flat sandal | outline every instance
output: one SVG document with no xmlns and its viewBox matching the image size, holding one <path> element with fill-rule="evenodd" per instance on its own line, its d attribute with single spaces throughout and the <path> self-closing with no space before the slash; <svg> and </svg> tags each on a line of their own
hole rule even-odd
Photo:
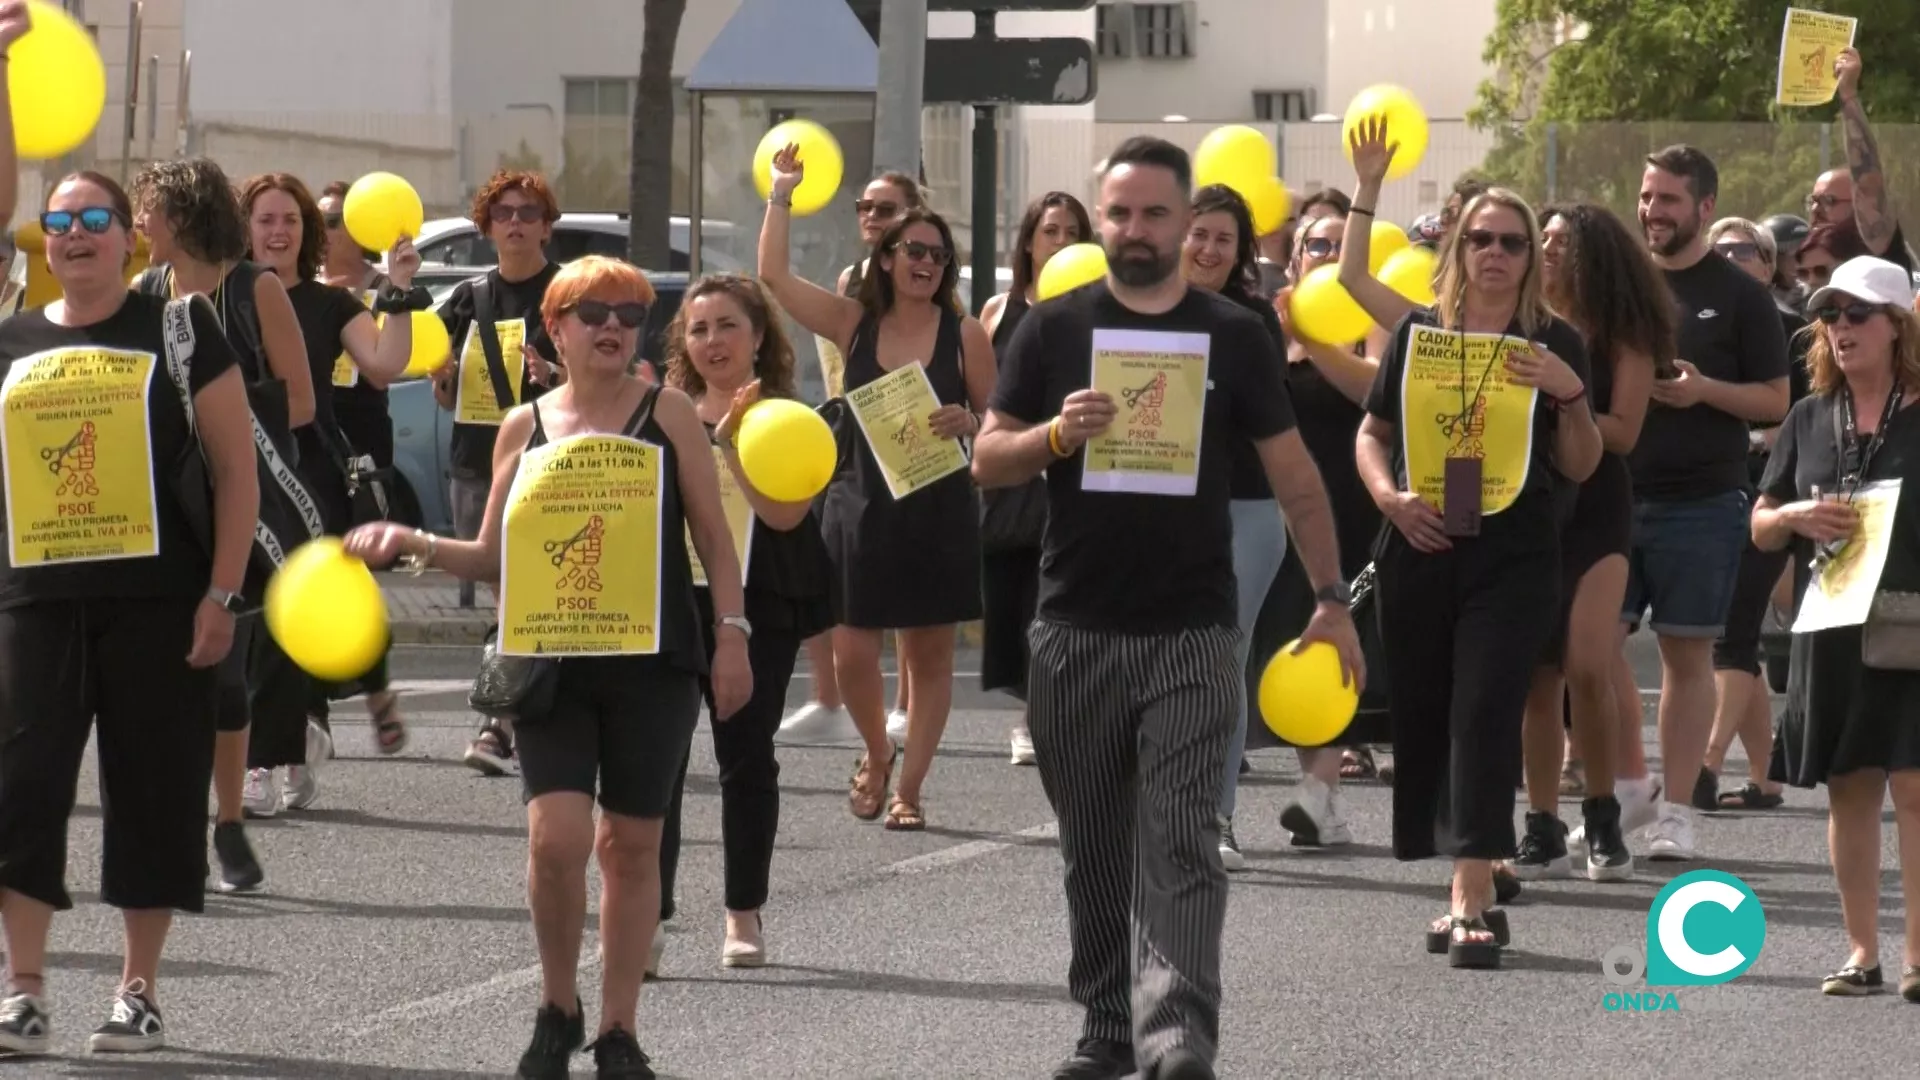
<svg viewBox="0 0 1920 1080">
<path fill-rule="evenodd" d="M 873 821 L 880 816 L 887 799 L 893 768 L 900 749 L 890 743 L 890 755 L 877 787 L 870 789 L 862 784 L 863 778 L 870 778 L 877 771 L 868 756 L 862 756 L 850 781 L 849 802 L 850 811 L 858 820 Z"/>
</svg>

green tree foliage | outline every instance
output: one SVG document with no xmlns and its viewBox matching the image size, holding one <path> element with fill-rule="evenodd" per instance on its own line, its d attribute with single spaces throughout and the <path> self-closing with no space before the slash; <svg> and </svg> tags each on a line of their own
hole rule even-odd
<svg viewBox="0 0 1920 1080">
<path fill-rule="evenodd" d="M 1845 165 L 1844 135 L 1835 107 L 1785 108 L 1772 105 L 1786 3 L 1770 0 L 1499 0 L 1496 23 L 1482 57 L 1496 75 L 1482 85 L 1470 121 L 1498 136 L 1479 172 L 1536 200 L 1592 201 L 1632 218 L 1646 153 L 1680 141 L 1697 146 L 1713 157 L 1722 176 L 1718 212 L 1758 218 L 1782 211 L 1804 214 L 1803 199 L 1819 171 Z M 1866 66 L 1861 93 L 1871 118 L 1895 198 L 1920 207 L 1920 71 L 1910 61 L 1920 53 L 1920 3 L 1915 0 L 1796 0 L 1795 6 L 1859 18 L 1856 40 Z M 1821 159 L 1822 125 L 1829 124 L 1829 158 Z M 1584 26 L 1584 36 L 1564 31 Z"/>
</svg>

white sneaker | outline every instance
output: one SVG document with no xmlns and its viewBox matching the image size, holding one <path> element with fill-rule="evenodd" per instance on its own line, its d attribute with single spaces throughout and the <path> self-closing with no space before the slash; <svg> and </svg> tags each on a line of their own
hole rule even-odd
<svg viewBox="0 0 1920 1080">
<path fill-rule="evenodd" d="M 1654 823 L 1660 815 L 1662 787 L 1656 778 L 1650 776 L 1635 780 L 1617 779 L 1614 784 L 1614 794 L 1621 807 L 1621 833 L 1624 838 L 1630 838 L 1636 833 Z M 1583 824 L 1572 830 L 1567 839 L 1569 854 L 1574 863 L 1586 860 L 1588 855 Z"/>
<path fill-rule="evenodd" d="M 777 742 L 789 745 L 830 744 L 858 740 L 858 730 L 844 708 L 825 706 L 817 702 L 809 702 L 793 712 L 782 723 L 776 738 Z"/>
<path fill-rule="evenodd" d="M 906 712 L 897 709 L 889 712 L 887 718 L 886 730 L 889 735 L 897 740 L 905 741 L 908 730 L 908 717 Z"/>
<path fill-rule="evenodd" d="M 1292 845 L 1302 847 L 1318 847 L 1351 843 L 1351 831 L 1334 807 L 1334 793 L 1329 786 L 1315 777 L 1306 776 L 1296 788 L 1294 797 L 1281 814 L 1280 823 L 1290 832 Z"/>
<path fill-rule="evenodd" d="M 1350 820 L 1342 787 L 1335 785 L 1330 788 L 1328 803 L 1330 815 L 1323 832 L 1323 843 L 1333 847 L 1352 843 L 1352 836 L 1349 824 Z"/>
<path fill-rule="evenodd" d="M 334 757 L 334 742 L 329 730 L 309 717 L 305 742 L 305 767 L 318 770 Z"/>
<path fill-rule="evenodd" d="M 288 766 L 286 770 L 286 781 L 282 809 L 290 811 L 307 809 L 317 801 L 318 790 L 316 769 L 310 765 L 305 766 Z"/>
<path fill-rule="evenodd" d="M 1694 808 L 1673 802 L 1662 802 L 1658 819 L 1646 830 L 1650 841 L 1648 858 L 1655 861 L 1692 861 L 1695 857 Z"/>
<path fill-rule="evenodd" d="M 256 818 L 272 818 L 280 811 L 282 801 L 281 788 L 278 775 L 271 769 L 253 769 L 248 771 L 243 792 L 243 811 L 246 816 Z"/>
<path fill-rule="evenodd" d="M 1011 734 L 1011 763 L 1016 766 L 1036 766 L 1036 756 L 1030 732 L 1025 725 L 1014 728 Z"/>
</svg>

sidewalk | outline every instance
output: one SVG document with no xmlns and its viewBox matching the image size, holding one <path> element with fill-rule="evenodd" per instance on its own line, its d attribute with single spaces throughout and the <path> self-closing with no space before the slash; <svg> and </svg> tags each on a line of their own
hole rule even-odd
<svg viewBox="0 0 1920 1080">
<path fill-rule="evenodd" d="M 458 582 L 444 572 L 430 571 L 417 576 L 407 573 L 375 573 L 386 599 L 393 643 L 412 645 L 456 645 L 477 646 L 482 644 L 495 616 L 493 594 L 487 586 L 476 587 L 473 608 L 460 608 Z M 961 625 L 958 644 L 963 648 L 980 647 L 980 625 L 976 622 Z M 888 634 L 883 649 L 891 653 L 893 635 Z"/>
</svg>

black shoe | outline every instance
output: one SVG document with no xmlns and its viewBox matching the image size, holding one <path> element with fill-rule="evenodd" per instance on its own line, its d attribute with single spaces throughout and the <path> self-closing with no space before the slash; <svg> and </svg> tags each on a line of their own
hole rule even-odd
<svg viewBox="0 0 1920 1080">
<path fill-rule="evenodd" d="M 577 1000 L 575 1013 L 569 1015 L 556 1005 L 545 1005 L 538 1010 L 532 1040 L 521 1058 L 516 1076 L 522 1080 L 567 1080 L 569 1073 L 569 1058 L 585 1044 L 583 1007 Z"/>
<path fill-rule="evenodd" d="M 649 1059 L 639 1047 L 634 1035 L 621 1028 L 615 1027 L 599 1037 L 590 1047 L 595 1059 L 597 1076 L 601 1078 L 620 1078 L 624 1080 L 656 1080 L 656 1074 L 649 1066 Z"/>
<path fill-rule="evenodd" d="M 1202 1057 L 1185 1048 L 1176 1048 L 1163 1057 L 1150 1074 L 1152 1080 L 1217 1080 L 1213 1069 Z"/>
<path fill-rule="evenodd" d="M 1566 840 L 1568 829 L 1552 812 L 1528 811 L 1525 816 L 1526 828 L 1512 866 L 1516 875 L 1523 880 L 1535 880 L 1568 875 L 1571 867 Z"/>
<path fill-rule="evenodd" d="M 265 875 L 250 845 L 240 821 L 216 823 L 213 834 L 213 845 L 219 866 L 219 875 L 215 886 L 221 893 L 240 893 L 256 891 L 264 887 Z"/>
<path fill-rule="evenodd" d="M 1496 863 L 1492 872 L 1497 905 L 1509 905 L 1520 896 L 1523 890 L 1521 881 L 1511 869 Z"/>
<path fill-rule="evenodd" d="M 1691 794 L 1691 804 L 1695 809 L 1707 812 L 1715 812 L 1721 809 L 1718 799 L 1718 777 L 1713 771 L 1703 766 L 1697 779 Z"/>
<path fill-rule="evenodd" d="M 98 1053 L 136 1053 L 157 1050 L 165 1046 L 164 1030 L 160 1013 L 146 994 L 145 980 L 135 979 L 116 996 L 110 1019 L 94 1031 L 89 1040 L 89 1050 Z"/>
<path fill-rule="evenodd" d="M 1881 993 L 1884 986 L 1883 970 L 1879 964 L 1868 967 L 1850 964 L 1822 980 L 1822 993 L 1832 996 L 1866 996 Z"/>
<path fill-rule="evenodd" d="M 1621 807 L 1614 795 L 1584 798 L 1582 808 L 1586 839 L 1586 874 L 1590 881 L 1602 882 L 1630 880 L 1634 874 L 1634 858 L 1625 841 L 1620 828 Z"/>
<path fill-rule="evenodd" d="M 17 1054 L 37 1055 L 46 1053 L 50 1047 L 51 1029 L 49 1012 L 39 996 L 15 991 L 0 1002 L 0 1049 Z"/>
<path fill-rule="evenodd" d="M 1051 1080 L 1119 1080 L 1134 1073 L 1134 1054 L 1130 1044 L 1106 1039 L 1082 1038 L 1071 1056 L 1054 1070 Z"/>
</svg>

